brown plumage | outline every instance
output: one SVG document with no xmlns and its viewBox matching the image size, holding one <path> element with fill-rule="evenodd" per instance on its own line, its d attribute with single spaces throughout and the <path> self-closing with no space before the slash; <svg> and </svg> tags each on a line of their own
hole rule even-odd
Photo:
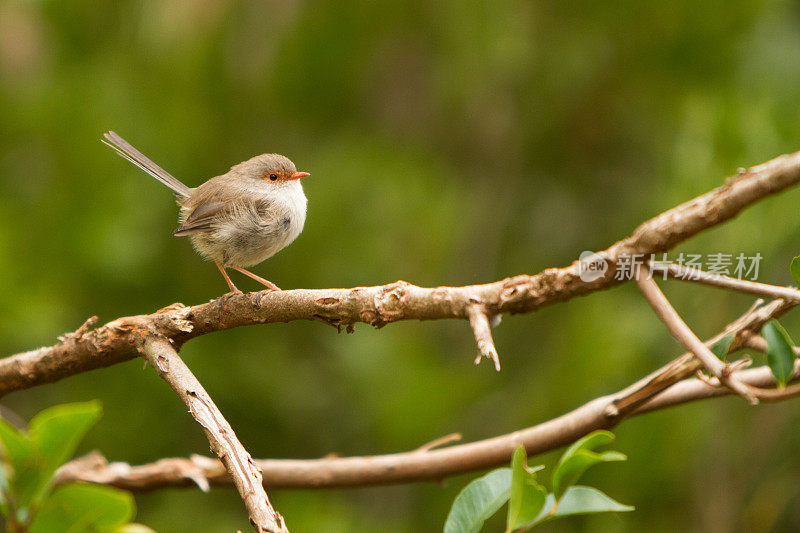
<svg viewBox="0 0 800 533">
<path fill-rule="evenodd" d="M 113 132 L 107 132 L 104 141 L 121 155 L 174 191 L 180 208 L 180 226 L 172 233 L 176 236 L 189 236 L 196 251 L 203 257 L 216 263 L 232 291 L 239 292 L 225 271 L 226 267 L 235 269 L 275 290 L 279 290 L 276 285 L 244 269 L 267 259 L 291 243 L 301 232 L 305 223 L 307 201 L 298 179 L 309 175 L 304 172 L 297 172 L 294 164 L 287 157 L 277 154 L 262 154 L 234 166 L 225 174 L 210 179 L 196 188 L 190 188 L 169 174 Z"/>
</svg>

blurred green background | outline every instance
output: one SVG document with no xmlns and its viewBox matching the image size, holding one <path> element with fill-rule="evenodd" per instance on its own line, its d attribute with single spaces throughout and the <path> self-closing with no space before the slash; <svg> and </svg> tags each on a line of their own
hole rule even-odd
<svg viewBox="0 0 800 533">
<path fill-rule="evenodd" d="M 355 0 L 239 3 L 216 0 L 119 2 L 3 0 L 0 11 L 0 353 L 9 354 L 52 343 L 96 313 L 102 321 L 152 311 L 176 301 L 197 305 L 227 290 L 215 267 L 197 258 L 187 240 L 171 238 L 177 209 L 168 190 L 99 143 L 101 133 L 111 128 L 191 186 L 261 152 L 283 152 L 313 176 L 304 181 L 310 209 L 305 231 L 291 247 L 253 270 L 285 288 L 371 285 L 402 279 L 422 285 L 479 283 L 567 264 L 585 250 L 603 249 L 645 219 L 722 183 L 726 175 L 800 147 L 800 5 L 786 1 L 487 2 Z M 471 364 L 476 351 L 468 326 L 460 321 L 395 323 L 377 332 L 362 324 L 349 336 L 318 323 L 296 322 L 222 332 L 193 340 L 181 351 L 254 456 L 275 458 L 384 453 L 405 450 L 456 430 L 472 441 L 545 421 L 599 395 L 614 392 L 682 352 L 634 288 L 628 285 L 505 320 L 495 333 L 504 371 Z M 796 531 L 800 526 L 799 402 L 753 407 L 731 398 L 691 405 L 630 420 L 617 429 L 617 448 L 630 455 L 629 462 L 595 468 L 586 480 L 638 510 L 624 515 L 577 518 L 552 525 L 550 531 Z M 106 414 L 84 444 L 114 459 L 136 463 L 209 451 L 204 436 L 168 387 L 135 360 L 4 398 L 4 403 L 27 418 L 50 404 L 99 398 Z M 294 531 L 439 531 L 455 495 L 474 474 L 434 483 L 352 490 L 271 491 L 273 501 Z M 760 281 L 789 284 L 788 261 L 798 253 L 799 190 L 764 201 L 727 224 L 682 245 L 677 252 L 762 253 Z M 236 490 L 224 488 L 206 494 L 189 489 L 138 495 L 138 520 L 160 531 L 230 531 L 250 528 Z M 709 336 L 750 306 L 748 297 L 668 281 L 664 290 L 699 335 Z M 800 339 L 800 320 L 791 314 L 783 323 Z M 233 273 L 241 289 L 259 290 L 255 282 Z M 552 464 L 555 453 L 536 460 Z"/>
</svg>

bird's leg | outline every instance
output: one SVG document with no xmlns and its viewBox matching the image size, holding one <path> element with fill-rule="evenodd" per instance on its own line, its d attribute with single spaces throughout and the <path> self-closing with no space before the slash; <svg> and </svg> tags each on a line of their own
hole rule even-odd
<svg viewBox="0 0 800 533">
<path fill-rule="evenodd" d="M 219 260 L 214 262 L 224 277 L 232 293 L 242 293 L 234 284 L 226 272 L 224 267 L 220 264 Z"/>
<path fill-rule="evenodd" d="M 281 290 L 278 286 L 271 282 L 257 275 L 242 268 L 234 266 L 229 267 L 232 268 L 244 274 L 261 283 L 269 288 L 274 291 L 279 291 Z"/>
</svg>

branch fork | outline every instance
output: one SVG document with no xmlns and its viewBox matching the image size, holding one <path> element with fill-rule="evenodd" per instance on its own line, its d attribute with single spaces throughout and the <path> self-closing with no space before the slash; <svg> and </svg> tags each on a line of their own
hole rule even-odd
<svg viewBox="0 0 800 533">
<path fill-rule="evenodd" d="M 52 346 L 0 359 L 0 395 L 59 380 L 72 375 L 143 356 L 172 387 L 204 429 L 212 449 L 226 467 L 229 479 L 218 461 L 210 459 L 164 459 L 165 463 L 122 469 L 118 463 L 97 466 L 107 483 L 125 485 L 133 475 L 139 489 L 192 483 L 203 486 L 232 480 L 242 497 L 256 531 L 287 532 L 283 519 L 272 507 L 264 490 L 261 469 L 267 472 L 270 486 L 337 486 L 403 482 L 438 478 L 506 463 L 517 445 L 522 442 L 531 455 L 566 445 L 596 429 L 612 427 L 626 417 L 696 399 L 723 395 L 732 391 L 755 403 L 759 400 L 781 400 L 800 393 L 800 384 L 780 390 L 757 388 L 774 384 L 767 368 L 740 370 L 740 364 L 724 365 L 679 317 L 650 275 L 647 263 L 635 281 L 670 331 L 690 352 L 615 395 L 598 398 L 567 414 L 534 427 L 482 441 L 439 448 L 453 437 L 438 439 L 416 451 L 382 456 L 254 462 L 214 403 L 177 354 L 182 345 L 196 336 L 241 326 L 297 320 L 319 320 L 350 332 L 357 321 L 380 327 L 397 320 L 468 319 L 480 354 L 475 363 L 487 357 L 500 370 L 499 358 L 490 330 L 502 313 L 523 313 L 623 283 L 610 274 L 590 281 L 583 280 L 576 260 L 570 265 L 474 286 L 424 288 L 400 281 L 383 286 L 342 289 L 271 291 L 227 296 L 189 308 L 177 303 L 148 315 L 123 317 L 92 330 L 93 318 Z M 732 218 L 748 206 L 800 182 L 800 151 L 740 172 L 722 186 L 642 223 L 632 234 L 598 253 L 612 266 L 625 256 L 647 257 L 662 252 L 699 233 Z M 765 322 L 800 303 L 800 291 L 692 271 L 687 280 L 779 299 L 750 311 L 713 340 L 733 331 L 738 333 L 730 349 L 762 343 L 757 333 Z M 688 379 L 703 366 L 715 377 L 709 380 Z M 681 268 L 669 265 L 663 272 L 678 279 Z M 143 477 L 156 470 L 157 482 L 142 482 Z M 70 468 L 64 467 L 60 478 L 69 479 Z M 165 476 L 163 465 L 177 463 Z"/>
<path fill-rule="evenodd" d="M 724 386 L 745 399 L 752 405 L 757 405 L 760 399 L 773 400 L 780 397 L 792 397 L 800 392 L 793 389 L 787 390 L 763 389 L 743 383 L 736 375 L 736 371 L 748 363 L 740 361 L 726 364 L 716 357 L 707 345 L 703 343 L 685 323 L 661 291 L 652 277 L 649 262 L 645 260 L 636 273 L 636 282 L 642 293 L 675 338 L 689 350 L 712 376 L 715 380 L 700 379 L 712 387 Z M 760 294 L 782 288 L 748 282 L 747 289 L 758 290 Z M 700 279 L 712 280 L 715 285 L 723 276 L 710 275 L 692 268 L 702 276 L 692 278 L 693 282 Z M 792 298 L 791 303 L 796 304 L 799 300 Z M 724 284 L 729 280 L 722 280 Z"/>
</svg>

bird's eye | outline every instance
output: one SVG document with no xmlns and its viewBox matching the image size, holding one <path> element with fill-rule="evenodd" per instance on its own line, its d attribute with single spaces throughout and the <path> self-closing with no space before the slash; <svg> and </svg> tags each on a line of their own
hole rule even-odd
<svg viewBox="0 0 800 533">
<path fill-rule="evenodd" d="M 269 175 L 269 179 L 273 181 L 277 180 L 278 176 L 276 175 L 278 174 L 272 173 Z"/>
</svg>

